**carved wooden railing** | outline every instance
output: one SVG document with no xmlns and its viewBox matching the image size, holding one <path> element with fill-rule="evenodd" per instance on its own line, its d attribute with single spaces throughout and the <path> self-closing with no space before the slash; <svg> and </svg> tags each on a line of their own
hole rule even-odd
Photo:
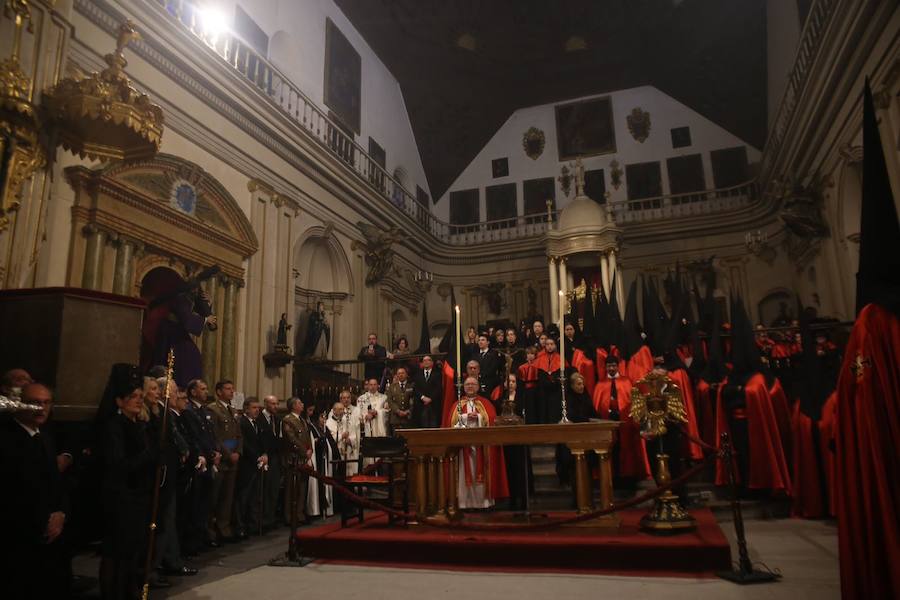
<svg viewBox="0 0 900 600">
<path fill-rule="evenodd" d="M 451 224 L 438 219 L 380 164 L 286 76 L 248 44 L 230 34 L 215 34 L 205 31 L 195 4 L 186 0 L 148 0 L 165 8 L 168 15 L 215 52 L 299 127 L 388 202 L 407 215 L 425 231 L 436 239 L 449 244 L 460 245 L 535 237 L 547 231 L 549 217 L 552 222 L 557 220 L 558 212 L 533 214 L 467 224 Z M 755 184 L 751 182 L 730 188 L 611 203 L 607 208 L 618 224 L 634 223 L 699 215 L 731 210 L 749 203 L 757 197 Z M 808 66 L 817 47 L 818 39 L 812 37 L 821 33 L 836 0 L 819 0 L 812 9 L 804 31 L 800 53 L 775 125 L 789 120 L 793 105 L 789 106 L 788 100 L 794 98 L 802 86 Z M 773 133 L 783 134 L 786 124 L 775 127 Z M 769 144 L 774 148 L 780 143 L 780 139 Z"/>
</svg>

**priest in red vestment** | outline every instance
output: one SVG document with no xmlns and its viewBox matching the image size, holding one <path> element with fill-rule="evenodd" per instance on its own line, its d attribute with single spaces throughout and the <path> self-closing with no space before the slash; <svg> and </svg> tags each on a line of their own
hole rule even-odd
<svg viewBox="0 0 900 600">
<path fill-rule="evenodd" d="M 465 447 L 459 451 L 459 481 L 450 483 L 458 485 L 458 498 L 460 509 L 480 509 L 492 507 L 497 499 L 506 498 L 509 494 L 505 462 L 501 447 L 482 447 Z M 496 418 L 496 413 L 491 402 L 478 395 L 478 381 L 473 377 L 467 377 L 463 386 L 464 395 L 456 405 L 451 415 L 450 427 L 462 426 L 468 428 L 493 426 Z"/>
<path fill-rule="evenodd" d="M 615 476 L 640 480 L 647 479 L 650 475 L 650 468 L 643 440 L 640 435 L 640 427 L 631 417 L 630 413 L 632 381 L 619 373 L 619 361 L 611 355 L 607 360 L 605 372 L 607 377 L 596 385 L 593 396 L 593 402 L 595 410 L 601 418 L 620 422 L 616 440 L 613 450 L 613 470 Z"/>
</svg>

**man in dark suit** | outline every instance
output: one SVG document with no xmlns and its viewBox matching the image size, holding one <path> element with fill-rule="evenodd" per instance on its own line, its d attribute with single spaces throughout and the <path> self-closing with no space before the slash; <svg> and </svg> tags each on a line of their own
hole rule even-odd
<svg viewBox="0 0 900 600">
<path fill-rule="evenodd" d="M 281 417 L 278 413 L 279 400 L 276 396 L 270 395 L 263 398 L 264 407 L 257 419 L 257 423 L 263 447 L 269 459 L 268 464 L 268 470 L 265 476 L 263 496 L 262 523 L 264 531 L 273 528 L 276 524 L 276 514 L 281 486 L 281 461 L 277 459 L 281 449 Z"/>
<path fill-rule="evenodd" d="M 0 478 L 6 490 L 0 497 L 0 528 L 5 538 L 4 543 L 8 551 L 0 569 L 0 580 L 5 588 L 4 597 L 28 599 L 69 597 L 69 572 L 65 549 L 60 539 L 63 533 L 66 519 L 66 500 L 51 436 L 40 430 L 48 418 L 52 403 L 52 394 L 46 386 L 36 383 L 28 383 L 21 388 L 21 400 L 26 403 L 40 406 L 42 410 L 17 412 L 12 418 L 0 420 Z"/>
<path fill-rule="evenodd" d="M 415 391 L 415 401 L 413 412 L 417 426 L 424 428 L 435 428 L 440 426 L 443 413 L 442 408 L 443 384 L 441 371 L 434 368 L 433 359 L 429 356 L 423 356 L 421 363 L 421 369 L 417 371 L 413 379 L 413 387 Z"/>
<path fill-rule="evenodd" d="M 385 359 L 389 357 L 386 348 L 378 344 L 377 334 L 371 332 L 368 336 L 368 345 L 363 347 L 358 354 L 358 360 L 365 361 L 364 372 L 366 381 L 373 378 L 381 382 L 386 364 Z"/>
<path fill-rule="evenodd" d="M 254 397 L 247 397 L 243 404 L 243 413 L 240 419 L 241 434 L 243 441 L 243 451 L 240 456 L 235 501 L 234 517 L 238 538 L 245 540 L 250 532 L 258 532 L 261 525 L 261 479 L 264 475 L 268 460 L 268 456 L 263 445 L 263 438 L 260 434 L 257 420 L 260 412 L 259 401 Z"/>
<path fill-rule="evenodd" d="M 497 351 L 490 348 L 490 339 L 484 332 L 478 335 L 478 351 L 472 358 L 479 363 L 481 376 L 480 384 L 490 392 L 494 390 L 500 382 L 500 373 L 503 362 L 501 357 Z"/>
<path fill-rule="evenodd" d="M 190 492 L 189 508 L 190 514 L 188 529 L 185 533 L 185 553 L 189 555 L 196 554 L 204 542 L 213 547 L 218 547 L 217 539 L 207 539 L 207 525 L 211 500 L 213 477 L 213 467 L 221 462 L 221 455 L 218 451 L 213 426 L 213 415 L 205 405 L 208 391 L 207 384 L 201 380 L 193 380 L 188 384 L 187 391 L 189 403 L 183 413 L 185 424 L 191 439 L 195 440 L 199 450 L 198 463 L 202 463 L 194 476 Z"/>
</svg>

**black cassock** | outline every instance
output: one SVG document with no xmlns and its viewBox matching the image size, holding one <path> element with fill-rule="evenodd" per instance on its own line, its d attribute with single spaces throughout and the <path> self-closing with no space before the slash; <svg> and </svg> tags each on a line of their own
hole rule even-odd
<svg viewBox="0 0 900 600">
<path fill-rule="evenodd" d="M 591 398 L 586 392 L 576 393 L 569 387 L 566 393 L 568 419 L 572 422 L 577 423 L 587 422 L 590 418 L 598 418 Z M 574 462 L 571 452 L 567 446 L 559 444 L 556 451 L 557 467 L 557 475 L 562 483 L 567 484 L 571 482 L 571 478 L 574 468 Z M 589 465 L 593 466 L 597 458 L 591 452 L 588 456 Z"/>
</svg>

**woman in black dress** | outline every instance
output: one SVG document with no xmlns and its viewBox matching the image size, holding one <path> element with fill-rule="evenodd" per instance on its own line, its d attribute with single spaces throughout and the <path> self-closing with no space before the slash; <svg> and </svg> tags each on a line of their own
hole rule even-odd
<svg viewBox="0 0 900 600">
<path fill-rule="evenodd" d="M 141 560 L 145 555 L 154 477 L 158 454 L 157 445 L 148 433 L 145 422 L 139 419 L 143 406 L 142 383 L 135 368 L 112 372 L 109 389 L 116 408 L 115 412 L 105 419 L 103 454 L 104 461 L 103 500 L 106 517 L 100 571 L 101 594 L 104 599 L 131 599 L 140 597 L 141 575 Z"/>
</svg>

